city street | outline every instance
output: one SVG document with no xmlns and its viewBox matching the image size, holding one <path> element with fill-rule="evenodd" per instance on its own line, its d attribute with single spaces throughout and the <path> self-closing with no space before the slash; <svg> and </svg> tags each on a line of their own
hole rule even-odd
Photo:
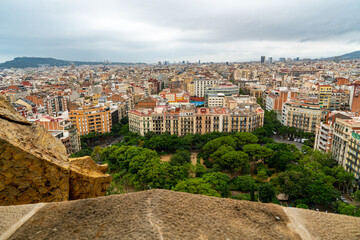
<svg viewBox="0 0 360 240">
<path fill-rule="evenodd" d="M 281 137 L 277 135 L 273 135 L 271 138 L 276 142 L 280 143 L 295 144 L 296 148 L 297 147 L 300 151 L 303 144 L 295 141 L 290 141 L 285 138 L 286 137 L 282 138 Z"/>
</svg>

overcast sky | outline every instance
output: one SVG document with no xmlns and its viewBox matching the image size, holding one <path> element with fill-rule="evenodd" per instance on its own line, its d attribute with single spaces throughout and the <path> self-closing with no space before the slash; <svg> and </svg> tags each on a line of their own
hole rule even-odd
<svg viewBox="0 0 360 240">
<path fill-rule="evenodd" d="M 238 61 L 259 60 L 261 55 L 271 56 L 275 59 L 282 57 L 327 57 L 360 50 L 360 0 L 354 0 L 274 0 L 124 0 L 104 0 L 98 1 L 86 0 L 0 0 L 0 62 L 6 61 L 18 56 L 28 56 L 51 57 L 67 60 L 110 61 L 135 62 L 180 61 L 184 60 L 195 61 Z"/>
</svg>

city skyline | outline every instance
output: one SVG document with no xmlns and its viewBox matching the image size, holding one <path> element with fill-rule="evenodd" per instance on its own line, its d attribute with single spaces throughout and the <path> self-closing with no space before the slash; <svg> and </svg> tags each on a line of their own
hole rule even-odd
<svg viewBox="0 0 360 240">
<path fill-rule="evenodd" d="M 259 61 L 260 56 L 270 56 L 276 59 L 280 57 L 305 58 L 332 57 L 360 49 L 359 33 L 360 16 L 356 13 L 360 12 L 360 5 L 355 1 L 316 1 L 301 1 L 289 2 L 280 0 L 271 2 L 263 1 L 250 2 L 246 1 L 183 1 L 179 2 L 157 1 L 135 1 L 129 2 L 107 1 L 54 1 L 50 2 L 36 1 L 18 1 L 14 2 L 2 1 L 0 12 L 0 26 L 2 30 L 0 34 L 0 62 L 4 62 L 20 56 L 51 57 L 58 59 L 88 61 L 137 62 L 154 63 L 164 61 L 219 62 Z"/>
</svg>

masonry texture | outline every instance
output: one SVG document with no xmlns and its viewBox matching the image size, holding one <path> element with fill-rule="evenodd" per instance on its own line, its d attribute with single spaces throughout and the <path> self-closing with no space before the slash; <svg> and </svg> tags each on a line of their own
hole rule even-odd
<svg viewBox="0 0 360 240">
<path fill-rule="evenodd" d="M 0 98 L 0 205 L 8 205 L 60 201 L 82 198 L 101 196 L 104 195 L 111 181 L 111 175 L 105 174 L 107 166 L 99 166 L 89 157 L 74 159 L 68 159 L 64 145 L 41 126 L 31 124 L 17 112 L 13 108 L 1 95 Z"/>
</svg>

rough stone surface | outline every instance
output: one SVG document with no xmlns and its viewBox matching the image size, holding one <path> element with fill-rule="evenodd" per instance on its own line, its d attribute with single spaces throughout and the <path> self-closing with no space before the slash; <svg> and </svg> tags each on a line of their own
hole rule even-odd
<svg viewBox="0 0 360 240">
<path fill-rule="evenodd" d="M 0 236 L 5 233 L 5 232 L 19 221 L 31 211 L 36 205 L 37 204 L 27 204 L 27 205 L 7 206 L 0 206 Z"/>
<path fill-rule="evenodd" d="M 111 176 L 105 173 L 108 168 L 107 164 L 103 165 L 98 165 L 93 161 L 91 157 L 87 156 L 85 157 L 77 158 L 73 158 L 69 159 L 70 165 L 70 199 L 80 199 L 101 196 L 103 196 L 110 184 L 111 180 Z"/>
<path fill-rule="evenodd" d="M 13 108 L 0 94 L 0 205 L 7 205 L 59 201 L 69 200 L 71 192 L 71 199 L 100 196 L 104 195 L 111 180 L 109 175 L 105 174 L 106 166 L 98 166 L 90 157 L 80 160 L 73 160 L 69 161 L 64 145 L 52 135 L 47 130 L 41 126 L 31 124 L 17 112 Z M 81 168 L 79 164 L 81 161 Z"/>
<path fill-rule="evenodd" d="M 141 192 L 55 203 L 48 203 L 19 228 L 10 238 L 22 240 L 31 239 L 43 240 L 62 239 L 178 239 L 184 240 L 189 239 L 233 239 L 254 240 L 258 239 L 269 240 L 323 239 L 328 240 L 358 240 L 360 232 L 360 218 L 328 213 L 322 213 L 309 210 L 290 208 L 292 212 L 290 216 L 284 209 L 289 209 L 273 204 L 267 204 L 204 196 L 164 190 L 150 190 Z"/>
</svg>

